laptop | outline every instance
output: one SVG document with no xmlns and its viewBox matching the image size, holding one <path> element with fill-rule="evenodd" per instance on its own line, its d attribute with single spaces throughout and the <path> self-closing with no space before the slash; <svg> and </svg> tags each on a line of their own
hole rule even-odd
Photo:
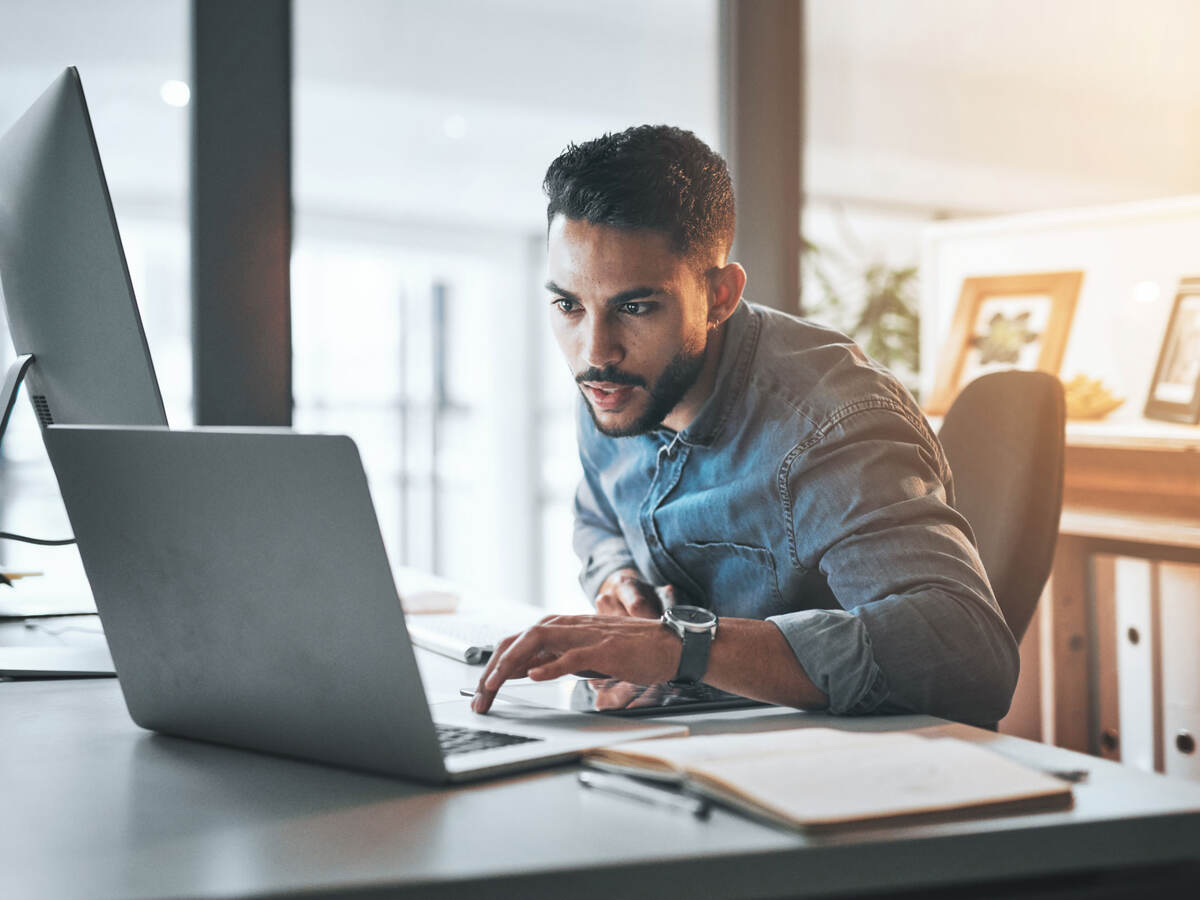
<svg viewBox="0 0 1200 900">
<path fill-rule="evenodd" d="M 158 732 L 434 783 L 469 780 L 572 759 L 587 749 L 631 739 L 687 734 L 685 727 L 548 711 L 519 704 L 498 705 L 486 717 L 473 713 L 464 699 L 428 705 L 356 445 L 345 436 L 295 434 L 287 430 L 225 429 L 168 430 L 154 427 L 50 426 L 44 435 L 129 712 L 136 725 Z"/>
</svg>

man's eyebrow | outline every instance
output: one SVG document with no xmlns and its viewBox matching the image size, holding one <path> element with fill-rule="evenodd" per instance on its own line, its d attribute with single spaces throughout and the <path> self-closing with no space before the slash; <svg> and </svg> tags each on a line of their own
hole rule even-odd
<svg viewBox="0 0 1200 900">
<path fill-rule="evenodd" d="M 617 306 L 665 292 L 665 288 L 646 285 L 635 287 L 621 292 L 606 299 L 606 305 Z M 578 300 L 577 295 L 557 285 L 554 281 L 550 280 L 545 283 L 545 288 L 551 292 L 572 300 Z"/>
<path fill-rule="evenodd" d="M 645 298 L 664 292 L 664 288 L 649 286 L 640 286 L 619 293 L 607 299 L 606 304 L 610 306 L 618 306 L 633 301 Z"/>
</svg>

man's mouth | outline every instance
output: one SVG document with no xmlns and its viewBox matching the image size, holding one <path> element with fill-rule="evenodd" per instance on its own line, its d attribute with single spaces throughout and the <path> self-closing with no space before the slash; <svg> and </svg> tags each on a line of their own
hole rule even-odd
<svg viewBox="0 0 1200 900">
<path fill-rule="evenodd" d="M 614 411 L 621 408 L 629 401 L 635 388 L 634 386 L 607 382 L 583 382 L 581 385 L 592 404 L 596 409 L 604 411 Z"/>
</svg>

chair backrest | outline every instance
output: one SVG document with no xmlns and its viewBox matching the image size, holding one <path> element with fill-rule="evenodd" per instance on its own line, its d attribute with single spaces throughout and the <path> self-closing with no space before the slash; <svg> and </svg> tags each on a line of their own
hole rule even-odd
<svg viewBox="0 0 1200 900">
<path fill-rule="evenodd" d="M 965 386 L 946 414 L 939 435 L 954 477 L 955 506 L 971 525 L 986 573 L 1002 611 L 1015 638 L 1020 641 L 1027 628 L 1052 566 L 1062 504 L 1065 412 L 1062 385 L 1056 377 L 1045 373 L 1012 370 L 985 375 Z"/>
</svg>

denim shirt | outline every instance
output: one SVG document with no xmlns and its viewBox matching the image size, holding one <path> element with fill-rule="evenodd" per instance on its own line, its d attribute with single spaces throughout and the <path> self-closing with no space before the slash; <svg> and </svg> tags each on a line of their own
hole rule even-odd
<svg viewBox="0 0 1200 900">
<path fill-rule="evenodd" d="M 613 571 L 630 566 L 655 585 L 675 585 L 677 602 L 708 607 L 721 616 L 767 619 L 779 627 L 808 677 L 827 695 L 832 713 L 923 712 L 974 723 L 996 722 L 1008 710 L 1018 670 L 1017 647 L 993 596 L 967 523 L 953 508 L 951 473 L 939 444 L 909 392 L 843 335 L 792 316 L 742 302 L 728 321 L 714 391 L 691 424 L 678 434 L 664 427 L 633 437 L 610 438 L 597 431 L 582 400 L 578 413 L 578 443 L 584 474 L 576 496 L 575 548 L 583 563 L 580 581 L 590 599 Z"/>
</svg>

